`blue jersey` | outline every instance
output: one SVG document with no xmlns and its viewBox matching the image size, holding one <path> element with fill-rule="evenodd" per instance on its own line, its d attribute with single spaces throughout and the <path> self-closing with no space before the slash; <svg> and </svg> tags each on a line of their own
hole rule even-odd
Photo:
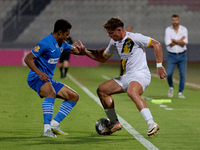
<svg viewBox="0 0 200 150">
<path fill-rule="evenodd" d="M 41 71 L 45 73 L 46 73 L 52 80 L 55 69 L 57 63 L 60 57 L 62 52 L 64 51 L 66 52 L 72 49 L 72 46 L 70 45 L 66 42 L 59 46 L 56 40 L 52 35 L 53 34 L 50 34 L 43 39 L 33 48 L 31 52 L 35 55 L 36 58 L 34 60 L 35 64 L 39 69 Z M 27 81 L 30 81 L 34 79 L 35 77 L 39 77 L 38 76 L 34 71 L 30 70 Z"/>
</svg>

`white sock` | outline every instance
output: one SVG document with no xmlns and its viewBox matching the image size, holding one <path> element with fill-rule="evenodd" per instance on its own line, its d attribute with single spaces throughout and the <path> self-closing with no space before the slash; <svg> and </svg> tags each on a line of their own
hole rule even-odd
<svg viewBox="0 0 200 150">
<path fill-rule="evenodd" d="M 44 134 L 48 129 L 52 129 L 51 128 L 50 124 L 44 124 Z"/>
<path fill-rule="evenodd" d="M 154 123 L 153 118 L 149 109 L 147 108 L 143 108 L 140 112 L 145 120 L 148 124 L 148 125 L 152 123 Z"/>
<path fill-rule="evenodd" d="M 118 123 L 119 122 L 116 114 L 115 109 L 111 108 L 112 109 L 105 109 L 105 112 L 111 123 Z"/>
<path fill-rule="evenodd" d="M 51 122 L 51 125 L 54 126 L 58 126 L 60 124 L 58 122 L 53 119 Z"/>
<path fill-rule="evenodd" d="M 147 121 L 148 126 L 150 124 L 156 123 L 152 120 L 154 119 L 151 119 Z"/>
</svg>

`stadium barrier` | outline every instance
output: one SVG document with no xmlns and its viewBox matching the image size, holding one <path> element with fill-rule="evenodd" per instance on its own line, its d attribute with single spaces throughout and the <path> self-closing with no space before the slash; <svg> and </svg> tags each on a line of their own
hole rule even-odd
<svg viewBox="0 0 200 150">
<path fill-rule="evenodd" d="M 31 51 L 28 49 L 22 49 L 24 50 L 18 49 L 0 49 L 0 55 L 1 57 L 0 62 L 0 66 L 24 66 L 26 65 L 23 60 L 24 60 L 25 56 Z M 98 62 L 91 59 L 86 56 L 75 55 L 71 54 L 69 64 L 69 66 L 98 66 Z"/>
</svg>

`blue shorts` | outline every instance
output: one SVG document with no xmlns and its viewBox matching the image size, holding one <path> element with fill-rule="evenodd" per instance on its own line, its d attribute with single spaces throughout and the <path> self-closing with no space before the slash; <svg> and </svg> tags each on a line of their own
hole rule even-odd
<svg viewBox="0 0 200 150">
<path fill-rule="evenodd" d="M 35 79 L 31 81 L 27 81 L 29 86 L 35 91 L 36 91 L 41 98 L 43 97 L 41 96 L 40 95 L 40 89 L 43 84 L 45 83 L 47 83 L 43 81 L 38 77 L 35 78 Z M 51 82 L 52 85 L 56 93 L 56 96 L 57 94 L 64 85 L 63 83 L 55 81 L 56 80 L 51 79 L 50 78 L 47 82 Z"/>
</svg>

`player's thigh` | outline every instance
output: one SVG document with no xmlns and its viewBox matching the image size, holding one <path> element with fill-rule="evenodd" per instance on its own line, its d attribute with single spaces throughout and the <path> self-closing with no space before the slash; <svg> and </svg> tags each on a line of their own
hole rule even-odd
<svg viewBox="0 0 200 150">
<path fill-rule="evenodd" d="M 131 94 L 141 95 L 144 91 L 149 85 L 151 81 L 151 77 L 150 74 L 146 73 L 147 74 L 141 73 L 136 73 L 132 76 L 127 76 L 127 81 L 128 79 L 129 85 L 127 90 L 127 94 L 130 95 L 130 94 L 133 95 Z"/>
<path fill-rule="evenodd" d="M 100 92 L 104 92 L 102 93 L 109 95 L 120 93 L 123 93 L 124 91 L 122 88 L 115 80 L 111 79 L 112 80 L 109 80 L 105 82 L 100 85 L 99 86 L 97 90 L 98 94 Z"/>
<path fill-rule="evenodd" d="M 47 82 L 43 84 L 40 89 L 40 96 L 45 97 L 54 97 L 55 98 L 56 97 L 56 93 L 51 83 L 52 82 Z"/>
<path fill-rule="evenodd" d="M 76 102 L 78 101 L 79 97 L 78 93 L 66 85 L 64 85 L 59 91 L 57 94 L 57 97 L 60 98 L 67 100 L 73 101 Z"/>
<path fill-rule="evenodd" d="M 140 95 L 143 93 L 143 88 L 141 84 L 137 81 L 131 81 L 128 88 L 127 93 L 130 97 L 131 95 L 133 96 L 137 95 L 135 96 Z"/>
</svg>

